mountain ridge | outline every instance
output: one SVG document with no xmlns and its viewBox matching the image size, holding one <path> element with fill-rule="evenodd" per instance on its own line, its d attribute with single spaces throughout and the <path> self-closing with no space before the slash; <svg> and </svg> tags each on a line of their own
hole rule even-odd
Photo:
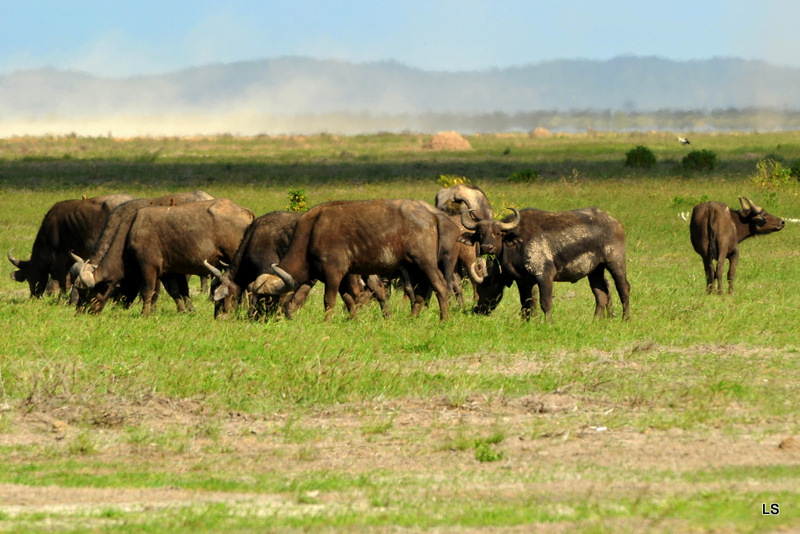
<svg viewBox="0 0 800 534">
<path fill-rule="evenodd" d="M 604 61 L 581 59 L 549 61 L 532 65 L 469 71 L 425 71 L 392 61 L 364 63 L 296 57 L 210 64 L 162 74 L 115 78 L 99 77 L 82 72 L 48 68 L 0 74 L 0 136 L 82 130 L 76 125 L 90 123 L 92 132 L 111 130 L 146 134 L 171 132 L 158 125 L 173 124 L 175 132 L 215 133 L 232 130 L 240 133 L 330 131 L 349 133 L 364 131 L 456 127 L 454 117 L 529 114 L 542 111 L 575 115 L 591 110 L 632 115 L 670 110 L 688 110 L 700 115 L 718 110 L 768 109 L 782 113 L 800 109 L 800 68 L 777 66 L 758 60 L 718 58 L 680 62 L 659 57 L 621 56 Z M 451 117 L 440 121 L 431 120 L 431 116 Z M 787 127 L 773 120 L 769 127 Z M 558 128 L 557 119 L 546 126 Z"/>
<path fill-rule="evenodd" d="M 537 110 L 608 109 L 612 111 L 653 111 L 663 109 L 714 109 L 754 107 L 800 108 L 800 69 L 775 66 L 762 61 L 727 58 L 679 62 L 656 57 L 621 56 L 604 61 L 582 60 L 556 60 L 528 66 L 457 72 L 420 70 L 393 62 L 356 63 L 295 57 L 212 64 L 163 74 L 122 78 L 103 78 L 76 71 L 45 69 L 21 71 L 0 75 L 0 112 L 3 117 L 38 117 L 50 114 L 82 116 L 107 113 L 191 113 L 251 109 L 256 112 L 274 114 L 334 113 L 339 112 L 392 114 L 438 112 L 455 113 L 515 112 Z"/>
</svg>

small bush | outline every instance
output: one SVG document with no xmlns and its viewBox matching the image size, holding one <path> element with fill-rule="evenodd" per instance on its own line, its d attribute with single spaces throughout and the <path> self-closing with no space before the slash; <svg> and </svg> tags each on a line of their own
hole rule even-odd
<svg viewBox="0 0 800 534">
<path fill-rule="evenodd" d="M 639 168 L 649 169 L 656 164 L 656 158 L 652 151 L 648 148 L 640 145 L 631 150 L 626 153 L 626 161 L 624 165 Z"/>
<path fill-rule="evenodd" d="M 793 178 L 800 179 L 800 161 L 795 161 L 791 167 L 790 168 L 790 173 Z"/>
<path fill-rule="evenodd" d="M 447 188 L 453 187 L 457 185 L 471 185 L 470 179 L 463 176 L 453 175 L 440 175 L 438 181 L 438 182 L 442 187 Z"/>
<path fill-rule="evenodd" d="M 757 163 L 756 171 L 752 179 L 752 183 L 757 186 L 764 189 L 781 189 L 797 179 L 793 175 L 793 168 L 786 167 L 779 162 L 771 158 L 766 158 Z"/>
<path fill-rule="evenodd" d="M 529 168 L 513 172 L 508 179 L 508 183 L 533 183 L 538 181 L 541 177 L 541 173 L 537 170 L 530 169 Z"/>
<path fill-rule="evenodd" d="M 284 208 L 288 211 L 297 212 L 303 212 L 308 210 L 308 200 L 304 189 L 290 189 L 288 193 L 289 205 Z"/>
<path fill-rule="evenodd" d="M 698 151 L 693 151 L 686 155 L 682 160 L 682 167 L 686 170 L 709 171 L 713 170 L 716 166 L 717 160 L 717 156 L 713 151 L 705 150 L 700 150 Z"/>
</svg>

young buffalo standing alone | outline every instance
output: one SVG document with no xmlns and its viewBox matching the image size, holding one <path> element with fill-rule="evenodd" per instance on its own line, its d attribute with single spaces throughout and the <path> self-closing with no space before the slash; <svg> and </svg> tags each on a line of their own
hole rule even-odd
<svg viewBox="0 0 800 534">
<path fill-rule="evenodd" d="M 725 259 L 729 260 L 728 281 L 728 292 L 733 293 L 734 280 L 739 256 L 738 243 L 751 236 L 766 234 L 781 230 L 786 225 L 782 219 L 770 214 L 745 197 L 739 197 L 742 210 L 731 210 L 726 204 L 712 201 L 700 204 L 693 209 L 690 225 L 691 241 L 695 251 L 701 256 L 706 276 L 707 285 L 706 292 L 712 293 L 716 282 L 716 292 L 722 293 L 722 278 Z M 716 260 L 716 267 L 712 264 Z"/>
</svg>

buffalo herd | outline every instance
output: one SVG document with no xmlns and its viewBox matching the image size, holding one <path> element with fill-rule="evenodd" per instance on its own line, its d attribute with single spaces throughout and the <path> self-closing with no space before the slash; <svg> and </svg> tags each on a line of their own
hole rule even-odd
<svg viewBox="0 0 800 534">
<path fill-rule="evenodd" d="M 352 316 L 367 300 L 378 300 L 385 316 L 391 314 L 388 303 L 391 287 L 403 288 L 414 316 L 435 294 L 442 320 L 446 319 L 451 295 L 463 303 L 462 277 L 467 277 L 475 290 L 475 313 L 488 314 L 498 306 L 506 287 L 517 284 L 523 318 L 536 314 L 536 290 L 542 312 L 548 317 L 552 308 L 554 282 L 588 280 L 595 299 L 595 316 L 613 315 L 608 272 L 619 297 L 623 319 L 630 317 L 624 229 L 620 222 L 596 207 L 557 212 L 525 208 L 497 221 L 485 193 L 473 185 L 459 185 L 438 191 L 434 206 L 421 200 L 395 199 L 326 202 L 301 213 L 275 211 L 256 218 L 252 211 L 224 198 L 216 199 L 201 191 L 138 199 L 122 193 L 56 203 L 44 217 L 28 260 L 19 260 L 9 251 L 13 280 L 29 283 L 31 297 L 41 297 L 47 289 L 66 293 L 77 310 L 99 313 L 110 298 L 128 307 L 140 295 L 143 315 L 149 314 L 162 284 L 180 311 L 192 310 L 187 279 L 193 274 L 210 281 L 215 318 L 229 315 L 246 296 L 250 317 L 282 311 L 289 319 L 304 302 L 313 284 L 323 283 L 325 318 L 329 319 L 339 296 Z M 693 209 L 690 226 L 691 245 L 702 258 L 708 292 L 721 292 L 724 261 L 729 259 L 728 292 L 732 291 L 738 258 L 738 243 L 747 237 L 779 231 L 785 223 L 743 196 L 740 211 L 718 202 L 704 202 Z"/>
</svg>

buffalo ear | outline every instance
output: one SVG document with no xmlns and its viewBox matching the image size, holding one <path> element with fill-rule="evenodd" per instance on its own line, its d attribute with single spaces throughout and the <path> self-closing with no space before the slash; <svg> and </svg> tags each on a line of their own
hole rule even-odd
<svg viewBox="0 0 800 534">
<path fill-rule="evenodd" d="M 509 232 L 510 233 L 506 233 L 503 239 L 505 246 L 512 247 L 516 247 L 524 241 L 518 234 Z"/>
<path fill-rule="evenodd" d="M 11 273 L 11 279 L 18 282 L 23 282 L 27 280 L 21 270 L 16 270 Z"/>
<path fill-rule="evenodd" d="M 464 244 L 469 245 L 473 245 L 476 239 L 474 232 L 464 232 L 458 237 L 457 241 Z"/>
</svg>

